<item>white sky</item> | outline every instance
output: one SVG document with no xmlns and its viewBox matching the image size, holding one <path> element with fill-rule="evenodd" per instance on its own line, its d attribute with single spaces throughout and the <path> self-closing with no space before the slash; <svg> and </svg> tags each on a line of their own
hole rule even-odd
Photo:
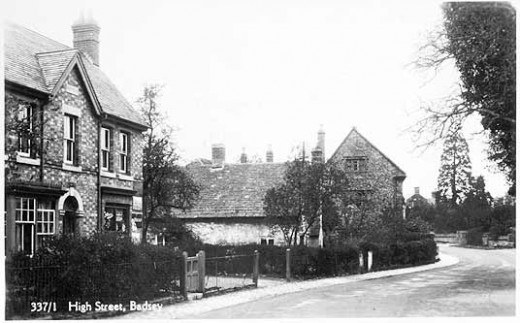
<svg viewBox="0 0 520 323">
<path fill-rule="evenodd" d="M 447 67 L 432 82 L 425 82 L 431 77 L 410 67 L 428 31 L 441 24 L 440 1 L 335 1 L 331 0 L 225 1 L 198 0 L 160 1 L 52 1 L 5 1 L 0 11 L 10 20 L 72 47 L 71 25 L 79 17 L 81 10 L 90 10 L 100 26 L 100 65 L 131 103 L 138 98 L 144 85 L 151 83 L 165 83 L 161 106 L 168 111 L 169 122 L 178 129 L 175 139 L 185 162 L 198 157 L 211 158 L 211 143 L 225 143 L 227 162 L 238 161 L 243 146 L 248 154 L 264 157 L 268 144 L 272 145 L 276 161 L 286 161 L 292 148 L 304 140 L 308 148 L 315 145 L 318 128 L 323 124 L 326 134 L 326 156 L 330 156 L 354 126 L 408 174 L 403 187 L 406 198 L 413 194 L 413 187 L 419 186 L 423 196 L 429 197 L 436 186 L 441 151 L 440 146 L 421 154 L 413 150 L 411 135 L 403 131 L 416 120 L 414 115 L 423 101 L 438 100 L 453 88 L 457 74 Z M 504 176 L 490 172 L 481 138 L 469 140 L 474 175 L 484 175 L 488 189 L 494 197 L 504 195 L 507 190 Z M 478 120 L 473 120 L 471 127 L 478 130 Z"/>
</svg>

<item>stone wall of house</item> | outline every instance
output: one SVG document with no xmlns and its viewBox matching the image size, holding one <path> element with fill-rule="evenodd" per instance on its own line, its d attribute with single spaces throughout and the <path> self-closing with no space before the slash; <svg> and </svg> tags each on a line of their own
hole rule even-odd
<svg viewBox="0 0 520 323">
<path fill-rule="evenodd" d="M 185 225 L 194 232 L 204 243 L 213 244 L 220 244 L 239 245 L 256 243 L 260 244 L 262 239 L 274 239 L 274 245 L 284 245 L 285 241 L 281 232 L 277 230 L 272 230 L 262 222 L 263 218 L 257 219 L 245 219 L 200 219 L 196 222 L 187 220 Z"/>
<path fill-rule="evenodd" d="M 397 167 L 362 137 L 355 130 L 349 137 L 347 141 L 342 144 L 332 158 L 331 161 L 346 170 L 346 157 L 366 157 L 366 168 L 361 171 L 348 171 L 349 179 L 348 188 L 353 191 L 370 191 L 375 203 L 379 206 L 380 210 L 386 206 L 393 206 L 400 210 L 404 201 L 403 197 L 402 186 L 403 178 L 399 178 L 400 172 Z"/>
</svg>

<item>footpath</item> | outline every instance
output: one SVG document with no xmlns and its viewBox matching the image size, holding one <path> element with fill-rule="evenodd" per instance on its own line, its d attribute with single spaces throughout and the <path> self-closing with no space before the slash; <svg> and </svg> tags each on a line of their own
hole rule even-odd
<svg viewBox="0 0 520 323">
<path fill-rule="evenodd" d="M 190 300 L 186 302 L 177 304 L 164 306 L 160 311 L 136 312 L 121 316 L 113 317 L 113 319 L 135 320 L 150 319 L 167 319 L 184 318 L 201 314 L 210 311 L 226 307 L 254 301 L 263 298 L 270 297 L 312 289 L 317 288 L 381 278 L 413 273 L 447 267 L 457 264 L 459 259 L 450 255 L 439 253 L 440 261 L 427 265 L 390 270 L 373 272 L 357 275 L 317 279 L 313 280 L 294 282 L 286 282 L 281 280 L 259 279 L 258 288 L 245 290 L 233 293 L 226 294 L 199 299 Z"/>
</svg>

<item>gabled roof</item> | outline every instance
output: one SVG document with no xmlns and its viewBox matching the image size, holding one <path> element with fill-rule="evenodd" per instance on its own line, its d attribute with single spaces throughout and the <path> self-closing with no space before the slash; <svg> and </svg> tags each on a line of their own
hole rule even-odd
<svg viewBox="0 0 520 323">
<path fill-rule="evenodd" d="M 48 90 L 52 92 L 61 78 L 64 73 L 72 60 L 73 57 L 77 55 L 77 50 L 73 49 L 68 49 L 64 50 L 51 52 L 39 53 L 36 54 L 37 61 L 39 64 L 43 77 L 45 83 Z"/>
<path fill-rule="evenodd" d="M 99 101 L 102 111 L 110 116 L 125 120 L 142 128 L 146 128 L 146 123 L 140 114 L 132 106 L 103 72 L 88 59 L 76 50 L 26 28 L 11 23 L 7 23 L 4 30 L 5 38 L 5 80 L 32 89 L 51 95 L 57 91 L 56 87 L 61 85 L 60 81 L 76 66 L 80 69 L 87 87 L 93 89 L 93 102 L 95 106 Z"/>
<path fill-rule="evenodd" d="M 329 160 L 334 160 L 338 158 L 342 158 L 344 156 L 338 156 L 343 146 L 347 145 L 347 144 L 351 139 L 354 135 L 356 135 L 363 139 L 363 140 L 382 156 L 391 164 L 395 167 L 398 173 L 397 176 L 406 177 L 406 173 L 389 158 L 380 150 L 367 139 L 362 135 L 359 133 L 355 127 L 352 128 L 352 129 L 342 142 L 338 147 L 334 153 L 330 158 Z"/>
<path fill-rule="evenodd" d="M 267 190 L 281 183 L 283 180 L 286 165 L 282 163 L 240 164 L 225 164 L 220 168 L 214 168 L 211 166 L 203 166 L 197 163 L 192 163 L 186 168 L 194 177 L 195 181 L 203 187 L 200 193 L 199 200 L 194 208 L 178 215 L 180 218 L 211 218 L 264 217 L 263 208 L 263 199 Z"/>
</svg>

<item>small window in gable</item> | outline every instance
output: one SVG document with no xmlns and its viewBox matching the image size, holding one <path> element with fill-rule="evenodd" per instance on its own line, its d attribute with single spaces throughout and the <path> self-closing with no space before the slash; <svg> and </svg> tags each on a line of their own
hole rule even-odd
<svg viewBox="0 0 520 323">
<path fill-rule="evenodd" d="M 345 159 L 345 170 L 348 172 L 363 172 L 367 171 L 367 164 L 368 158 L 366 157 L 348 157 L 346 158 Z"/>
</svg>

